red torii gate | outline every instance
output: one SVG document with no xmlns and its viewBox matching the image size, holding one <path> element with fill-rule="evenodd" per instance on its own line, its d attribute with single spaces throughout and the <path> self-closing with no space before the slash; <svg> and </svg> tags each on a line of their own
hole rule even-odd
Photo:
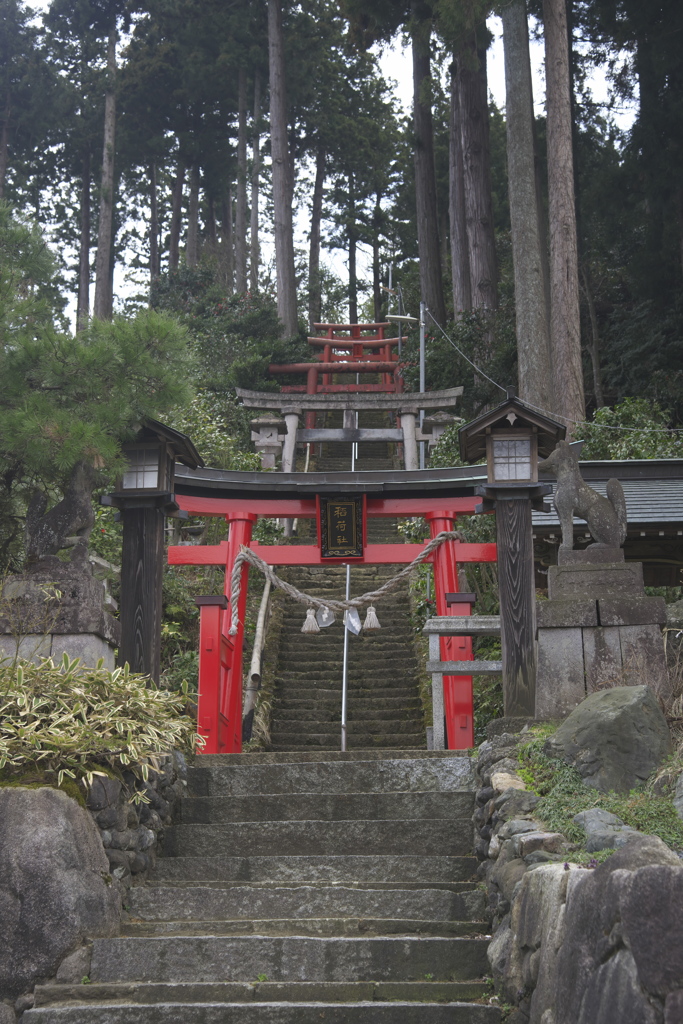
<svg viewBox="0 0 683 1024">
<path fill-rule="evenodd" d="M 320 545 L 261 545 L 252 541 L 253 526 L 259 517 L 317 518 L 316 497 L 258 496 L 207 497 L 176 493 L 179 507 L 194 516 L 222 516 L 229 524 L 229 540 L 214 546 L 169 546 L 168 563 L 178 565 L 225 565 L 225 595 L 198 599 L 200 610 L 198 732 L 206 742 L 200 753 L 241 752 L 242 739 L 242 667 L 248 567 L 243 565 L 238 611 L 239 623 L 237 636 L 230 636 L 230 582 L 234 561 L 242 545 L 248 546 L 272 566 L 329 564 L 332 560 L 322 557 Z M 371 497 L 373 487 L 367 482 L 366 517 L 423 517 L 428 521 L 431 536 L 453 529 L 458 515 L 472 514 L 480 500 L 474 495 L 448 497 L 440 493 L 433 496 Z M 446 541 L 426 560 L 433 563 L 437 615 L 471 614 L 470 605 L 449 606 L 446 595 L 458 592 L 458 564 L 497 560 L 496 544 Z M 444 677 L 444 703 L 448 749 L 466 749 L 474 745 L 472 676 Z M 423 548 L 421 544 L 366 544 L 362 557 L 335 560 L 355 564 L 410 564 Z M 455 636 L 441 639 L 441 656 L 444 661 L 472 660 L 472 638 Z M 307 481 L 309 492 L 316 476 L 324 477 L 320 489 L 340 496 L 345 490 L 345 481 L 334 482 L 334 474 L 308 474 Z M 430 471 L 407 474 L 411 477 L 426 477 L 421 492 L 429 491 Z M 261 494 L 271 482 L 264 473 Z M 397 488 L 407 494 L 413 487 Z M 241 474 L 228 474 L 233 479 Z"/>
</svg>

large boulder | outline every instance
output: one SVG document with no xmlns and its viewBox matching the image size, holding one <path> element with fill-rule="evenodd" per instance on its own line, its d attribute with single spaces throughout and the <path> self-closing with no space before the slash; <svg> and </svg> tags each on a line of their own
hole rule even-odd
<svg viewBox="0 0 683 1024">
<path fill-rule="evenodd" d="M 682 1019 L 675 1016 L 683 988 L 683 864 L 657 837 L 638 834 L 596 869 L 583 869 L 574 865 L 546 864 L 525 873 L 512 900 L 512 910 L 495 935 L 488 951 L 497 990 L 518 1006 L 531 1024 L 672 1024 Z"/>
<path fill-rule="evenodd" d="M 4 931 L 0 946 L 0 999 L 14 998 L 31 989 L 40 980 L 54 976 L 61 961 L 88 937 L 116 935 L 120 926 L 121 904 L 118 887 L 109 874 L 109 866 L 98 831 L 89 814 L 63 792 L 49 788 L 2 787 L 0 791 L 0 919 Z"/>
<path fill-rule="evenodd" d="M 645 685 L 614 688 L 591 693 L 565 720 L 545 744 L 545 753 L 575 767 L 588 785 L 604 792 L 626 792 L 644 782 L 670 752 L 671 744 L 668 726 L 664 715 L 652 691 Z"/>
</svg>

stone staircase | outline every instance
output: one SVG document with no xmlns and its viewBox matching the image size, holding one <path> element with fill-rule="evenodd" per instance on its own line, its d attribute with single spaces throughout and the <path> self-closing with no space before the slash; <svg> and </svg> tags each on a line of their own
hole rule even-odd
<svg viewBox="0 0 683 1024">
<path fill-rule="evenodd" d="M 347 748 L 383 748 L 426 749 L 426 733 L 417 683 L 418 665 L 413 640 L 407 582 L 383 598 L 376 608 L 382 630 L 349 637 Z M 305 607 L 287 599 L 280 640 L 271 723 L 271 749 L 275 751 L 340 750 L 343 637 L 341 615 L 336 623 L 317 634 L 301 634 Z M 344 598 L 346 571 L 342 565 L 290 569 L 285 572 L 287 580 L 306 593 L 321 597 Z M 351 566 L 351 595 L 373 591 L 394 575 L 402 566 Z M 358 469 L 363 470 L 393 468 L 393 459 L 386 442 L 364 442 L 359 445 Z M 337 471 L 350 469 L 350 444 L 327 442 L 315 463 L 318 470 Z M 372 543 L 400 543 L 395 519 L 375 519 L 368 522 L 368 540 Z M 361 425 L 378 427 L 384 423 L 383 414 L 364 413 Z M 310 522 L 300 523 L 301 538 L 310 544 Z"/>
<path fill-rule="evenodd" d="M 483 894 L 473 880 L 473 783 L 469 759 L 446 752 L 405 752 L 215 755 L 200 756 L 189 773 L 189 794 L 182 802 L 180 823 L 168 831 L 154 881 L 128 891 L 127 918 L 120 937 L 93 940 L 88 984 L 37 986 L 34 1008 L 23 1013 L 22 1024 L 323 1024 L 498 1024 L 501 1011 L 485 1003 L 486 946 Z"/>
</svg>

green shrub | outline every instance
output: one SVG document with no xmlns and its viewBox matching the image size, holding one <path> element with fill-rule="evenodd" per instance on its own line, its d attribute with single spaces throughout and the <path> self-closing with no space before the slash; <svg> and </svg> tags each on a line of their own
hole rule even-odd
<svg viewBox="0 0 683 1024">
<path fill-rule="evenodd" d="M 575 815 L 590 808 L 600 808 L 618 816 L 626 824 L 644 833 L 656 835 L 672 848 L 683 849 L 683 824 L 671 800 L 655 795 L 647 788 L 636 789 L 627 794 L 603 793 L 586 785 L 578 771 L 560 760 L 548 757 L 542 752 L 547 735 L 556 728 L 547 726 L 538 730 L 534 739 L 519 749 L 520 774 L 527 786 L 542 797 L 534 812 L 550 830 L 561 832 L 572 842 L 585 842 L 586 832 L 572 821 Z"/>
<path fill-rule="evenodd" d="M 183 712 L 187 690 L 176 693 L 156 688 L 147 677 L 130 673 L 127 666 L 109 672 L 100 662 L 96 668 L 89 668 L 65 656 L 57 666 L 49 659 L 36 666 L 33 662 L 0 663 L 0 775 L 5 782 L 13 782 L 34 772 L 61 785 L 66 777 L 91 784 L 94 774 L 105 774 L 127 768 L 146 779 L 159 756 L 175 749 L 191 750 L 196 740 L 194 724 Z"/>
</svg>

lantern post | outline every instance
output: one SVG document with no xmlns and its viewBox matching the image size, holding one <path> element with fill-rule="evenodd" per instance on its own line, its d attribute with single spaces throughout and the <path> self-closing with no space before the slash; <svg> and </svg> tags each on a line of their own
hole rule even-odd
<svg viewBox="0 0 683 1024">
<path fill-rule="evenodd" d="M 164 522 L 166 516 L 187 518 L 187 514 L 180 511 L 173 492 L 176 459 L 191 468 L 203 467 L 204 463 L 187 436 L 154 420 L 144 419 L 132 441 L 122 446 L 127 466 L 113 493 L 101 497 L 101 504 L 118 507 L 123 527 L 120 610 L 121 640 L 117 661 L 119 665 L 129 664 L 131 671 L 147 674 L 158 684 L 160 671 L 160 649 L 164 552 Z"/>
<path fill-rule="evenodd" d="M 500 601 L 504 707 L 506 716 L 533 718 L 535 713 L 536 656 L 536 622 L 532 519 L 532 510 L 550 511 L 543 499 L 552 491 L 552 486 L 538 483 L 538 458 L 550 453 L 565 434 L 565 428 L 558 422 L 536 412 L 516 397 L 514 388 L 509 388 L 506 401 L 462 427 L 459 435 L 462 460 L 470 462 L 486 457 L 488 480 L 475 491 L 485 499 L 476 511 L 483 512 L 495 510 Z"/>
</svg>

